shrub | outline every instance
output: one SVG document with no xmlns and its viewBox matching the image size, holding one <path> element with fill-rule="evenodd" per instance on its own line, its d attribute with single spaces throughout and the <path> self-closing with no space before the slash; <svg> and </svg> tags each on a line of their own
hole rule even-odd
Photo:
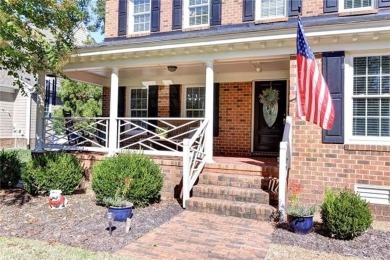
<svg viewBox="0 0 390 260">
<path fill-rule="evenodd" d="M 12 187 L 16 185 L 20 179 L 21 175 L 22 164 L 17 151 L 5 151 L 3 148 L 0 152 L 0 187 Z"/>
<path fill-rule="evenodd" d="M 370 227 L 372 223 L 372 215 L 367 202 L 360 198 L 358 194 L 345 190 L 338 192 L 330 190 L 325 191 L 325 198 L 321 208 L 321 216 L 325 230 L 330 233 L 330 235 L 338 239 L 352 239 L 359 235 Z"/>
<path fill-rule="evenodd" d="M 70 154 L 64 153 L 46 153 L 46 154 L 32 158 L 32 160 L 28 162 L 26 169 L 22 176 L 25 188 L 30 194 L 47 194 L 51 189 L 60 189 L 65 196 L 73 193 L 80 183 L 83 177 L 83 170 L 80 162 L 77 158 Z"/>
<path fill-rule="evenodd" d="M 161 170 L 158 165 L 154 163 L 151 159 L 141 154 L 120 154 L 106 159 L 97 163 L 93 168 L 92 188 L 95 192 L 97 203 L 106 205 L 105 198 L 114 198 L 119 189 L 123 198 L 132 202 L 135 206 L 140 207 L 146 206 L 159 199 L 160 193 L 163 183 L 163 176 Z M 129 185 L 128 189 L 125 187 Z"/>
</svg>

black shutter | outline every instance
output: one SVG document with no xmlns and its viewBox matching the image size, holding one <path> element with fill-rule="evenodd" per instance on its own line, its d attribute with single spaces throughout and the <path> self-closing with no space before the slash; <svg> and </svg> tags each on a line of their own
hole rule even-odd
<svg viewBox="0 0 390 260">
<path fill-rule="evenodd" d="M 243 21 L 252 21 L 254 20 L 255 0 L 244 0 L 243 3 Z"/>
<path fill-rule="evenodd" d="M 182 0 L 174 0 L 173 3 L 172 20 L 172 29 L 181 29 L 182 27 Z"/>
<path fill-rule="evenodd" d="M 219 94 L 220 90 L 219 83 L 214 83 L 214 101 L 213 120 L 213 135 L 214 137 L 219 136 Z"/>
<path fill-rule="evenodd" d="M 118 92 L 118 103 L 117 105 L 118 109 L 117 114 L 118 117 L 125 117 L 125 99 L 126 87 L 119 87 Z M 126 127 L 122 126 L 120 131 L 122 132 L 126 129 L 124 128 Z M 100 134 L 102 134 L 101 132 Z"/>
<path fill-rule="evenodd" d="M 288 3 L 288 15 L 291 16 L 297 16 L 299 14 L 298 9 L 298 7 L 302 7 L 302 0 L 289 0 Z"/>
<path fill-rule="evenodd" d="M 119 0 L 118 20 L 118 36 L 121 36 L 126 35 L 127 27 L 127 1 L 129 0 Z"/>
<path fill-rule="evenodd" d="M 148 99 L 148 117 L 158 117 L 158 86 L 154 85 L 153 86 L 149 86 Z M 157 120 L 150 120 L 150 122 L 152 125 L 148 125 L 148 130 L 153 131 L 154 133 L 155 128 L 153 125 L 157 125 Z"/>
<path fill-rule="evenodd" d="M 220 0 L 212 0 L 211 5 L 211 11 L 210 24 L 211 26 L 216 25 L 221 25 L 221 11 L 222 1 Z"/>
<path fill-rule="evenodd" d="M 383 7 L 390 7 L 390 0 L 378 0 L 378 7 L 382 8 Z"/>
<path fill-rule="evenodd" d="M 338 0 L 324 0 L 323 3 L 323 9 L 324 13 L 335 12 L 339 11 L 338 10 Z"/>
<path fill-rule="evenodd" d="M 169 116 L 172 117 L 180 117 L 180 89 L 181 85 L 170 85 L 169 94 Z"/>
<path fill-rule="evenodd" d="M 330 52 L 328 53 L 323 53 L 322 64 L 322 69 L 324 78 L 328 85 L 331 96 L 332 97 L 335 111 L 335 119 L 333 127 L 331 130 L 323 130 L 323 143 L 336 143 L 340 144 L 344 143 L 344 115 L 343 106 L 344 76 L 344 52 Z"/>
<path fill-rule="evenodd" d="M 160 0 L 152 0 L 151 9 L 151 32 L 158 32 L 160 29 Z"/>
</svg>

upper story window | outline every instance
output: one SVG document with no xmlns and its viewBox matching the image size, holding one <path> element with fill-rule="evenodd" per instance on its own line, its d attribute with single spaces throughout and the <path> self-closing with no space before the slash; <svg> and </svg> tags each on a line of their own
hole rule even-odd
<svg viewBox="0 0 390 260">
<path fill-rule="evenodd" d="M 370 9 L 374 7 L 373 4 L 374 1 L 372 0 L 340 0 L 339 3 L 339 10 L 349 11 L 356 10 L 366 9 Z"/>
<path fill-rule="evenodd" d="M 288 0 L 257 0 L 256 3 L 256 20 L 285 17 L 286 15 L 286 1 Z"/>
<path fill-rule="evenodd" d="M 350 76 L 347 73 L 346 77 L 352 77 L 353 88 L 347 94 L 347 98 L 350 94 L 350 104 L 346 111 L 350 111 L 346 116 L 346 120 L 350 120 L 353 122 L 347 122 L 346 127 L 352 123 L 349 133 L 351 141 L 390 141 L 390 54 L 383 56 L 376 56 L 354 57 L 352 61 Z"/>
<path fill-rule="evenodd" d="M 184 103 L 185 109 L 184 108 L 185 113 L 185 117 L 204 117 L 205 115 L 205 87 L 203 86 L 186 86 L 184 95 L 185 97 Z"/>
<path fill-rule="evenodd" d="M 209 25 L 209 21 L 210 5 L 209 0 L 187 0 L 185 1 L 184 2 L 184 26 L 187 27 L 191 27 Z"/>
<path fill-rule="evenodd" d="M 130 25 L 134 25 L 130 27 L 134 33 L 141 32 L 149 32 L 150 30 L 151 16 L 151 0 L 131 0 L 130 3 Z"/>
</svg>

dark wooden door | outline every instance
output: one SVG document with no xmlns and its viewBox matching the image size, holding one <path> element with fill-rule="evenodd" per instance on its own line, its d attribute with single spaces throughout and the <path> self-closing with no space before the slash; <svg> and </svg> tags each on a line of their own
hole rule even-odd
<svg viewBox="0 0 390 260">
<path fill-rule="evenodd" d="M 253 149 L 254 154 L 261 155 L 277 156 L 279 149 L 279 144 L 282 139 L 284 127 L 284 122 L 287 111 L 286 107 L 287 99 L 286 89 L 287 89 L 287 81 L 261 81 L 255 83 L 254 118 L 254 136 L 253 140 L 254 142 Z M 260 95 L 263 95 L 265 90 L 270 89 L 279 91 L 278 107 L 276 119 L 274 123 L 270 125 L 269 121 L 267 125 L 263 111 L 264 104 L 260 102 Z"/>
</svg>

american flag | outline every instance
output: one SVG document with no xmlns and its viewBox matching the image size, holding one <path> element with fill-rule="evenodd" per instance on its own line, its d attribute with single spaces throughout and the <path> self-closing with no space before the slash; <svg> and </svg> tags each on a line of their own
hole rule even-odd
<svg viewBox="0 0 390 260">
<path fill-rule="evenodd" d="M 328 87 L 321 72 L 318 68 L 315 58 L 306 39 L 300 18 L 298 19 L 297 42 L 297 64 L 298 76 L 296 116 L 307 121 L 314 123 L 325 129 L 330 130 L 333 126 L 335 114 L 332 98 L 331 98 Z"/>
</svg>

